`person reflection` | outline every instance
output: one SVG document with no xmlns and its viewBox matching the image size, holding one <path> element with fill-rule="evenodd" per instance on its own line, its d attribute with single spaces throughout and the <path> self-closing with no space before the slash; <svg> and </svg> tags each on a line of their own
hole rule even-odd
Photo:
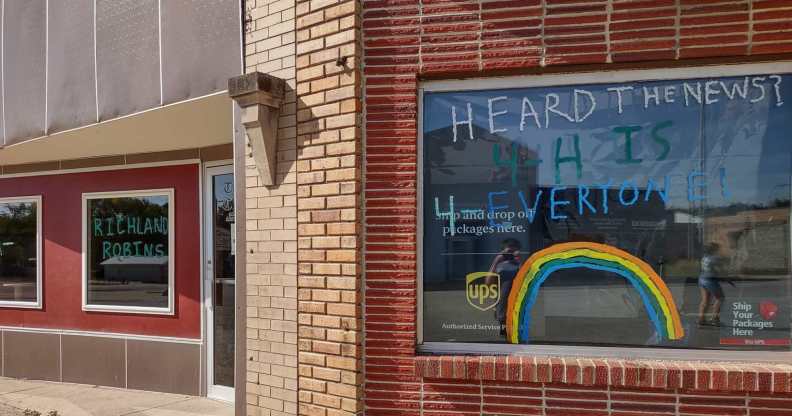
<svg viewBox="0 0 792 416">
<path fill-rule="evenodd" d="M 505 336 L 506 313 L 509 293 L 514 279 L 520 266 L 520 257 L 519 257 L 521 246 L 519 241 L 509 237 L 501 242 L 501 250 L 494 259 L 488 272 L 500 275 L 500 295 L 496 309 L 496 317 L 501 326 L 500 335 Z M 494 284 L 495 277 L 487 277 L 487 284 Z"/>
<path fill-rule="evenodd" d="M 720 248 L 718 244 L 713 242 L 706 245 L 701 260 L 701 267 L 698 283 L 701 295 L 701 301 L 699 306 L 698 321 L 698 325 L 707 325 L 720 326 L 720 310 L 724 298 L 724 294 L 718 278 L 719 271 L 721 268 L 722 258 L 719 256 Z M 706 314 L 711 304 L 711 314 Z"/>
</svg>

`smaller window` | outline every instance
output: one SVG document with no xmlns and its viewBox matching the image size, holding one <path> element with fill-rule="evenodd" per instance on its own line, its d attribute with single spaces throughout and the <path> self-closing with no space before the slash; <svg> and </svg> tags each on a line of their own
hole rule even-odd
<svg viewBox="0 0 792 416">
<path fill-rule="evenodd" d="M 83 194 L 84 244 L 83 309 L 89 311 L 164 314 L 172 314 L 174 310 L 174 262 L 171 257 L 174 252 L 174 216 L 173 189 L 160 190 L 98 193 Z"/>
<path fill-rule="evenodd" d="M 0 198 L 0 306 L 7 307 L 41 308 L 41 196 L 34 197 Z"/>
</svg>

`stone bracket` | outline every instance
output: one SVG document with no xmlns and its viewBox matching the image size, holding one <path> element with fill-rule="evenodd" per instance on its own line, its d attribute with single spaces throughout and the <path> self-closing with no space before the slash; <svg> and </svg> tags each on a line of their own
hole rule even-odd
<svg viewBox="0 0 792 416">
<path fill-rule="evenodd" d="M 277 166 L 277 150 L 278 122 L 285 91 L 285 80 L 259 72 L 254 72 L 229 79 L 228 87 L 229 95 L 241 107 L 241 122 L 244 127 L 252 151 L 252 155 L 261 178 L 262 184 L 268 186 L 276 184 Z"/>
</svg>

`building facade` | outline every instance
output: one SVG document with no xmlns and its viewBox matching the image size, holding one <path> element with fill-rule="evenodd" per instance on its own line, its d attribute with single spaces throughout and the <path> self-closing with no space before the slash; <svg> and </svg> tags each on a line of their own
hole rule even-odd
<svg viewBox="0 0 792 416">
<path fill-rule="evenodd" d="M 83 8 L 60 10 L 56 2 L 3 1 L 3 146 L 0 150 L 0 312 L 4 376 L 80 382 L 202 395 L 234 401 L 237 415 L 353 415 L 784 415 L 792 409 L 791 146 L 785 131 L 792 118 L 792 3 L 786 0 L 642 1 L 424 0 L 86 1 Z M 20 21 L 38 22 L 40 30 L 18 37 Z"/>
<path fill-rule="evenodd" d="M 784 87 L 790 40 L 788 3 L 769 1 L 661 2 L 395 1 L 296 2 L 297 174 L 297 403 L 262 393 L 291 383 L 265 364 L 248 373 L 246 402 L 248 414 L 370 415 L 469 414 L 784 414 L 789 408 L 788 270 L 788 180 L 769 180 L 770 153 L 787 151 L 770 133 L 772 121 L 786 118 Z M 525 262 L 560 261 L 551 255 L 580 260 L 563 266 L 578 273 L 561 272 L 540 292 Z M 619 278 L 628 260 L 652 282 L 644 288 L 638 277 Z M 335 72 L 349 63 L 350 95 L 337 95 L 345 80 Z M 248 331 L 248 341 L 260 346 L 270 331 Z M 356 97 L 360 115 L 354 119 L 344 101 Z M 341 119 L 360 133 L 336 133 Z M 272 355 L 248 348 L 249 360 Z M 249 303 L 271 300 L 248 292 Z M 253 320 L 261 328 L 282 323 Z M 513 288 L 520 277 L 524 295 Z"/>
<path fill-rule="evenodd" d="M 234 310 L 233 160 L 234 106 L 226 91 L 229 78 L 242 73 L 242 8 L 237 1 L 6 1 L 2 4 L 2 142 L 0 154 L 0 315 L 3 376 L 71 382 L 233 398 Z"/>
<path fill-rule="evenodd" d="M 580 415 L 783 414 L 790 412 L 789 324 L 779 305 L 788 305 L 789 253 L 770 254 L 768 247 L 788 247 L 788 231 L 778 232 L 774 244 L 762 237 L 747 242 L 746 236 L 789 227 L 789 210 L 772 211 L 789 196 L 788 180 L 759 180 L 771 140 L 767 128 L 738 132 L 746 125 L 770 127 L 772 118 L 753 104 L 788 117 L 782 84 L 790 68 L 790 3 L 769 1 L 405 1 L 362 1 L 365 86 L 364 265 L 365 401 L 367 415 L 494 414 Z M 602 252 L 633 260 L 662 277 L 680 317 L 648 324 L 654 302 L 631 292 L 642 284 L 615 277 L 621 267 L 603 262 Z M 772 81 L 750 93 L 726 88 L 762 80 Z M 775 91 L 764 106 L 762 88 Z"/>
</svg>

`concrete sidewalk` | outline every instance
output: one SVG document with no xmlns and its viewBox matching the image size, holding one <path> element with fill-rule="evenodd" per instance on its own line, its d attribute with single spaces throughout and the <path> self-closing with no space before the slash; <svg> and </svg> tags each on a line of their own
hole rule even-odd
<svg viewBox="0 0 792 416">
<path fill-rule="evenodd" d="M 234 409 L 232 404 L 199 397 L 86 385 L 0 378 L 0 416 L 12 416 L 35 415 L 37 411 L 42 416 L 54 415 L 51 411 L 56 411 L 58 416 L 184 416 L 190 415 L 209 416 L 233 416 Z"/>
</svg>

